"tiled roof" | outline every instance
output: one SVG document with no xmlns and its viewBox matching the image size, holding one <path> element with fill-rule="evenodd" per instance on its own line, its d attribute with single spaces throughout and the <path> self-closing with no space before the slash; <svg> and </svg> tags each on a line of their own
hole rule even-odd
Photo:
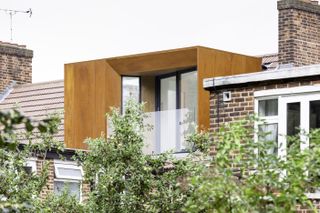
<svg viewBox="0 0 320 213">
<path fill-rule="evenodd" d="M 260 56 L 261 58 L 262 56 L 262 66 L 264 66 L 267 70 L 271 70 L 277 68 L 279 64 L 278 61 L 278 54 L 276 53 L 274 54 L 268 54 Z"/>
<path fill-rule="evenodd" d="M 262 56 L 262 61 L 263 65 L 265 63 L 269 63 L 278 62 L 278 54 L 276 53 L 272 54 L 267 54 Z"/>
<path fill-rule="evenodd" d="M 11 92 L 0 104 L 0 110 L 6 110 L 10 109 L 15 108 L 19 109 L 25 116 L 29 117 L 33 120 L 38 121 L 48 117 L 48 114 L 59 113 L 61 118 L 61 123 L 59 127 L 59 132 L 54 136 L 58 141 L 63 142 L 64 140 L 64 119 L 63 115 L 64 105 L 64 83 L 63 79 L 58 81 L 52 81 L 43 83 L 27 84 L 14 86 Z"/>
</svg>

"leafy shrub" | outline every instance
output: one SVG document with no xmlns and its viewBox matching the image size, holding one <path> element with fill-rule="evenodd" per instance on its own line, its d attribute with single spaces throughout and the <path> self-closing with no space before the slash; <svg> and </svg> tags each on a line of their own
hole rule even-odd
<svg viewBox="0 0 320 213">
<path fill-rule="evenodd" d="M 320 161 L 319 160 L 320 148 L 319 131 L 312 132 L 308 136 L 314 145 L 310 149 L 300 150 L 300 136 L 288 137 L 287 140 L 291 146 L 287 147 L 287 153 L 286 157 L 281 157 L 269 152 L 275 143 L 264 139 L 265 133 L 254 132 L 253 123 L 255 119 L 249 119 L 245 121 L 240 121 L 225 125 L 214 137 L 215 154 L 208 170 L 199 175 L 192 177 L 190 187 L 194 189 L 187 201 L 183 211 L 188 212 L 296 212 L 298 205 L 307 206 L 316 212 L 315 208 L 312 203 L 307 197 L 306 193 L 313 189 L 319 188 Z M 259 135 L 258 140 L 254 141 L 254 134 Z"/>
</svg>

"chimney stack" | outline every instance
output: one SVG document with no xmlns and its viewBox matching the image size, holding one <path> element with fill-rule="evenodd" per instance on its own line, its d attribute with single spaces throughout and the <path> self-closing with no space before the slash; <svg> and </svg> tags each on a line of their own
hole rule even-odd
<svg viewBox="0 0 320 213">
<path fill-rule="evenodd" d="M 6 87 L 10 85 L 12 81 L 16 81 L 17 84 L 30 83 L 32 82 L 32 65 L 33 51 L 28 49 L 23 45 L 14 44 L 0 41 L 0 93 L 4 91 Z"/>
<path fill-rule="evenodd" d="M 295 66 L 300 66 L 320 63 L 320 6 L 317 1 L 311 0 L 278 0 L 279 22 L 279 39 L 278 43 L 279 59 L 279 64 L 291 64 Z"/>
</svg>

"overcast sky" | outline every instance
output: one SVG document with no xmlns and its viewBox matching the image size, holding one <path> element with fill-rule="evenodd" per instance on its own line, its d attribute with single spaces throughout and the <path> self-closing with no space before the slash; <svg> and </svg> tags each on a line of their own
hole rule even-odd
<svg viewBox="0 0 320 213">
<path fill-rule="evenodd" d="M 13 18 L 13 42 L 26 45 L 34 51 L 33 66 L 33 82 L 49 81 L 63 78 L 63 64 L 72 62 L 124 55 L 199 45 L 250 55 L 258 55 L 277 52 L 277 17 L 276 0 L 1 0 L 0 7 L 6 9 L 27 10 L 32 7 L 33 14 L 30 19 L 27 14 L 16 14 Z M 0 11 L 0 40 L 10 42 L 10 19 L 6 13 Z"/>
</svg>

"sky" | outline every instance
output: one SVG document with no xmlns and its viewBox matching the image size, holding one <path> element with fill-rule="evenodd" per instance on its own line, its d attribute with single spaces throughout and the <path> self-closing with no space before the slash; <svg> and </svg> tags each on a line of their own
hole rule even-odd
<svg viewBox="0 0 320 213">
<path fill-rule="evenodd" d="M 277 44 L 278 32 L 276 0 L 1 0 L 0 9 L 27 10 L 31 7 L 33 12 L 31 18 L 25 13 L 18 13 L 13 16 L 13 43 L 23 44 L 34 51 L 33 66 L 33 82 L 39 82 L 63 79 L 64 71 L 64 64 L 80 61 L 141 53 L 199 45 L 253 56 L 277 52 Z M 10 16 L 4 12 L 0 11 L 0 41 L 10 42 Z"/>
</svg>

